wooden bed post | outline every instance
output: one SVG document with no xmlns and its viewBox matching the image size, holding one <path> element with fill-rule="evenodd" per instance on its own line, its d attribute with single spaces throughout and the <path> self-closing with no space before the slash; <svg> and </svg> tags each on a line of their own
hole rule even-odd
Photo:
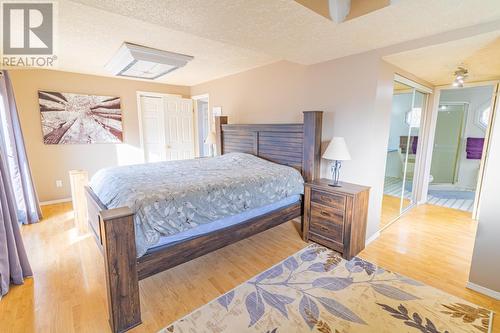
<svg viewBox="0 0 500 333">
<path fill-rule="evenodd" d="M 141 322 L 138 278 L 137 269 L 137 259 L 135 239 L 134 223 L 133 218 L 134 214 L 130 208 L 126 207 L 104 210 L 100 214 L 100 230 L 103 246 L 106 281 L 109 317 L 111 328 L 114 333 L 123 332 L 142 323 Z"/>
<path fill-rule="evenodd" d="M 304 111 L 304 120 L 303 129 L 304 133 L 303 142 L 303 176 L 305 181 L 309 182 L 320 176 L 321 148 L 322 120 L 323 111 Z"/>
<path fill-rule="evenodd" d="M 216 140 L 216 148 L 217 154 L 218 156 L 222 155 L 222 125 L 224 125 L 228 123 L 228 117 L 226 116 L 216 116 L 215 119 Z"/>
</svg>

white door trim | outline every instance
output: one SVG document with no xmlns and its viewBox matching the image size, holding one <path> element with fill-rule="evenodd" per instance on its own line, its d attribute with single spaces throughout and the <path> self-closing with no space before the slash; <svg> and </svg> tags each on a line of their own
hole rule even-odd
<svg viewBox="0 0 500 333">
<path fill-rule="evenodd" d="M 394 80 L 409 86 L 423 93 L 429 94 L 433 94 L 433 89 L 429 87 L 425 86 L 421 84 L 396 73 L 395 75 L 394 73 Z"/>
<path fill-rule="evenodd" d="M 184 97 L 180 94 L 174 94 L 162 93 L 154 92 L 140 91 L 136 91 L 137 96 L 154 97 L 158 97 L 177 98 L 182 98 Z"/>
<path fill-rule="evenodd" d="M 139 142 L 140 148 L 142 152 L 142 163 L 146 163 L 146 159 L 144 147 L 143 129 L 142 118 L 142 108 L 141 97 L 146 96 L 151 96 L 149 95 L 148 95 L 143 92 L 137 91 L 136 94 L 137 111 L 138 115 L 139 136 Z"/>
<path fill-rule="evenodd" d="M 483 146 L 482 158 L 480 162 L 480 168 L 478 174 L 478 178 L 476 188 L 475 198 L 472 215 L 473 219 L 477 220 L 479 216 L 479 213 L 481 194 L 483 184 L 483 180 L 487 159 L 489 148 L 491 144 L 490 137 L 493 127 L 494 120 L 500 110 L 500 81 L 497 81 L 493 88 L 493 92 L 491 100 L 491 110 L 488 124 L 485 135 L 484 148 Z"/>
<path fill-rule="evenodd" d="M 469 82 L 464 83 L 464 84 L 463 88 L 476 87 L 480 86 L 495 85 L 500 83 L 500 80 L 489 80 L 485 81 Z M 456 88 L 451 84 L 448 84 L 444 85 L 440 85 L 435 87 L 436 90 L 441 90 L 452 89 Z"/>
<path fill-rule="evenodd" d="M 198 100 L 205 99 L 207 99 L 208 107 L 208 120 L 209 118 L 208 131 L 214 130 L 211 128 L 213 127 L 211 119 L 212 119 L 212 114 L 210 106 L 210 98 L 209 93 L 205 93 L 203 94 L 202 94 L 191 96 L 192 101 L 193 99 L 194 117 L 194 130 L 196 140 L 195 141 L 195 156 L 200 156 L 201 154 L 200 155 L 201 148 L 198 141 L 198 138 L 200 134 L 200 130 L 198 126 L 199 115 L 198 108 Z"/>
<path fill-rule="evenodd" d="M 209 99 L 209 93 L 205 93 L 203 94 L 191 96 L 191 99 L 196 100 L 205 99 L 205 97 L 208 101 Z"/>
<path fill-rule="evenodd" d="M 429 183 L 429 178 L 431 166 L 434 140 L 438 113 L 433 111 L 438 110 L 439 106 L 440 94 L 441 93 L 439 89 L 435 89 L 431 99 L 430 98 L 427 104 L 427 109 L 424 118 L 424 126 L 422 134 L 423 145 L 419 148 L 422 148 L 421 162 L 418 167 L 422 176 L 420 182 L 417 186 L 417 190 L 418 194 L 417 199 L 417 204 L 423 204 L 427 202 L 427 195 Z"/>
</svg>

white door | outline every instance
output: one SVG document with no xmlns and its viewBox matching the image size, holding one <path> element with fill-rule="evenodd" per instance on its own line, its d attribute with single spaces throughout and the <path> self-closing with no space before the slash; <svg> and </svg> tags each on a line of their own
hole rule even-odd
<svg viewBox="0 0 500 333">
<path fill-rule="evenodd" d="M 162 161 L 166 159 L 165 142 L 164 115 L 164 99 L 161 97 L 141 96 L 140 99 L 141 109 L 142 137 L 144 149 L 145 161 L 150 162 Z"/>
<path fill-rule="evenodd" d="M 169 160 L 192 159 L 195 155 L 194 118 L 193 104 L 191 99 L 171 98 L 166 98 L 165 101 L 166 110 L 165 115 L 165 143 L 166 159 Z"/>
<path fill-rule="evenodd" d="M 170 160 L 189 159 L 194 157 L 194 120 L 193 104 L 191 99 L 184 99 L 175 97 L 147 96 L 140 96 L 141 118 L 141 127 L 142 139 L 144 150 L 145 162 L 152 162 Z"/>
</svg>

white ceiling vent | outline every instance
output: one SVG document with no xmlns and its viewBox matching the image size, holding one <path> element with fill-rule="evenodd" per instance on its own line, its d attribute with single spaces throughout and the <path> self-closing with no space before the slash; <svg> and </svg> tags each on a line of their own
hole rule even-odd
<svg viewBox="0 0 500 333">
<path fill-rule="evenodd" d="M 153 80 L 186 65 L 194 57 L 186 55 L 160 50 L 129 43 L 124 43 L 115 55 L 105 67 L 110 72 L 117 76 L 147 79 Z"/>
</svg>

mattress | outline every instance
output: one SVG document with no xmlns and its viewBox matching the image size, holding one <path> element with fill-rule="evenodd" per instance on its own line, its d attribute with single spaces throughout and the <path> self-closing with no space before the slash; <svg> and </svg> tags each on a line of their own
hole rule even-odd
<svg viewBox="0 0 500 333">
<path fill-rule="evenodd" d="M 162 162 L 109 168 L 98 171 L 91 179 L 90 186 L 103 204 L 108 208 L 129 207 L 134 213 L 134 220 L 137 254 L 139 258 L 150 248 L 157 245 L 162 237 L 170 236 L 222 220 L 279 202 L 284 199 L 304 193 L 302 175 L 294 168 L 270 162 L 249 154 L 239 153 L 231 153 L 211 158 Z"/>
<path fill-rule="evenodd" d="M 148 249 L 150 250 L 167 245 L 174 245 L 177 243 L 195 238 L 209 233 L 218 230 L 232 226 L 245 223 L 250 219 L 290 205 L 295 203 L 300 202 L 301 196 L 299 195 L 294 195 L 274 203 L 261 207 L 247 211 L 246 212 L 231 216 L 206 224 L 175 234 L 161 237 L 158 243 Z"/>
</svg>

